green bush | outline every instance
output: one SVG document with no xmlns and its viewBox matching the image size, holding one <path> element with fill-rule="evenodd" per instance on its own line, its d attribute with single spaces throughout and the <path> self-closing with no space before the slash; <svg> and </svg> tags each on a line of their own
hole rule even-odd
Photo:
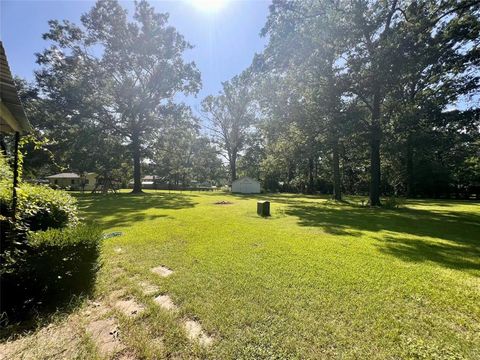
<svg viewBox="0 0 480 360">
<path fill-rule="evenodd" d="M 22 183 L 17 192 L 18 201 L 17 202 L 17 219 L 32 231 L 45 230 L 49 228 L 60 228 L 68 226 L 74 226 L 78 224 L 78 212 L 75 198 L 63 191 L 54 190 L 46 186 L 28 184 Z M 11 204 L 12 192 L 12 188 L 7 183 L 3 182 L 0 186 L 0 201 L 4 207 Z"/>
<path fill-rule="evenodd" d="M 73 228 L 57 229 L 51 229 L 29 234 L 25 247 L 18 252 L 5 258 L 15 260 L 2 265 L 2 311 L 6 312 L 10 320 L 27 317 L 33 309 L 55 308 L 69 301 L 73 295 L 86 294 L 92 290 L 99 265 L 100 244 L 102 237 L 101 230 L 95 226 L 81 225 Z"/>
<path fill-rule="evenodd" d="M 13 173 L 9 165 L 7 160 L 2 151 L 0 151 L 0 182 L 7 181 L 11 181 L 13 178 Z"/>
</svg>

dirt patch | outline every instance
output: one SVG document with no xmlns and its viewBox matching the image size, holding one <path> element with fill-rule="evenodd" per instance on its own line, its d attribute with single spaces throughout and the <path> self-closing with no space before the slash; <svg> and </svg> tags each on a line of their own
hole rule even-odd
<svg viewBox="0 0 480 360">
<path fill-rule="evenodd" d="M 219 201 L 214 203 L 216 205 L 230 205 L 234 203 L 227 201 Z"/>
<path fill-rule="evenodd" d="M 97 346 L 99 353 L 104 357 L 109 357 L 116 353 L 124 350 L 125 346 L 120 342 L 119 335 L 119 330 L 117 325 L 114 319 L 110 318 L 111 319 L 107 319 L 97 320 L 92 322 L 87 325 L 87 330 L 90 334 L 93 340 Z"/>
<path fill-rule="evenodd" d="M 145 281 L 140 281 L 139 284 L 141 288 L 142 293 L 147 296 L 152 295 L 158 292 L 159 290 L 160 289 L 156 286 L 150 283 Z"/>
<path fill-rule="evenodd" d="M 126 300 L 120 300 L 115 303 L 115 307 L 118 309 L 127 316 L 132 317 L 134 317 L 138 315 L 144 311 L 145 309 L 143 305 L 139 304 L 133 299 L 130 299 Z"/>
<path fill-rule="evenodd" d="M 162 277 L 167 277 L 174 273 L 173 272 L 173 271 L 167 267 L 163 266 L 157 266 L 159 267 L 152 268 L 151 271 L 156 274 Z"/>
<path fill-rule="evenodd" d="M 203 331 L 201 325 L 198 321 L 191 320 L 187 320 L 183 323 L 188 338 L 193 341 L 197 341 L 203 346 L 208 346 L 212 344 L 214 339 Z"/>
<path fill-rule="evenodd" d="M 129 352 L 125 353 L 120 355 L 121 356 L 116 357 L 116 360 L 136 360 L 138 359 L 133 353 Z"/>
<path fill-rule="evenodd" d="M 159 306 L 166 310 L 172 311 L 176 311 L 179 309 L 178 308 L 173 302 L 169 295 L 158 295 L 154 300 Z"/>
</svg>

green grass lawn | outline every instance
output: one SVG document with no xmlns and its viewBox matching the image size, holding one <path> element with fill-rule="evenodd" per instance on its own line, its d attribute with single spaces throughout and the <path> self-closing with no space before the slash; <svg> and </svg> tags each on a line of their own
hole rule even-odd
<svg viewBox="0 0 480 360">
<path fill-rule="evenodd" d="M 341 358 L 346 359 L 480 359 L 480 204 L 471 202 L 451 201 L 410 201 L 399 210 L 372 209 L 360 206 L 358 199 L 339 204 L 322 198 L 296 195 L 235 196 L 230 194 L 185 192 L 181 193 L 151 192 L 144 195 L 78 196 L 82 213 L 87 219 L 100 223 L 106 232 L 121 231 L 123 235 L 105 240 L 102 255 L 103 266 L 98 278 L 97 299 L 103 299 L 121 289 L 146 307 L 146 311 L 136 318 L 118 317 L 123 340 L 136 358 L 297 359 Z M 205 348 L 189 341 L 181 325 L 182 319 L 197 319 L 207 333 L 215 338 L 212 346 Z M 162 309 L 153 302 L 154 295 L 144 295 L 139 284 L 143 280 L 158 286 L 158 294 L 168 293 L 180 310 L 176 314 Z M 256 215 L 256 202 L 259 198 L 272 200 L 272 217 L 262 219 Z M 149 270 L 159 265 L 169 266 L 174 272 L 168 279 L 157 276 Z M 214 205 L 222 199 L 233 203 L 229 205 Z"/>
</svg>

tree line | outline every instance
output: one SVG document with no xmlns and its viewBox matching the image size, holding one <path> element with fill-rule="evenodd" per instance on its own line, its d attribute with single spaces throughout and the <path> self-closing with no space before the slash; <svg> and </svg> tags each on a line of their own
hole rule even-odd
<svg viewBox="0 0 480 360">
<path fill-rule="evenodd" d="M 145 0 L 136 3 L 133 18 L 129 19 L 126 12 L 116 0 L 101 0 L 81 18 L 81 27 L 69 22 L 50 21 L 50 31 L 43 36 L 52 45 L 37 56 L 36 84 L 20 83 L 27 110 L 40 135 L 50 139 L 47 146 L 67 168 L 82 170 L 103 169 L 134 177 L 134 192 L 141 191 L 141 170 L 148 171 L 178 184 L 187 184 L 191 181 L 231 182 L 239 176 L 258 177 L 266 190 L 329 194 L 341 201 L 343 193 L 368 194 L 371 206 L 379 206 L 381 195 L 469 197 L 480 192 L 480 112 L 478 108 L 480 73 L 480 2 L 471 0 L 379 1 L 357 0 L 274 0 L 261 34 L 267 38 L 265 49 L 254 57 L 251 66 L 222 85 L 222 91 L 203 99 L 200 114 L 194 114 L 190 107 L 178 101 L 178 94 L 197 94 L 201 86 L 200 72 L 193 62 L 185 62 L 183 52 L 192 47 L 168 22 L 168 14 L 157 13 Z M 33 150 L 24 162 L 34 175 L 46 164 L 45 155 Z"/>
</svg>

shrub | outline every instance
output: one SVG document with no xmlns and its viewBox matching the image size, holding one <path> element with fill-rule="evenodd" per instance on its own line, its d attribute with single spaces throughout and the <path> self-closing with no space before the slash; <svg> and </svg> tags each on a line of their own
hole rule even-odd
<svg viewBox="0 0 480 360">
<path fill-rule="evenodd" d="M 15 249 L 16 253 L 6 257 L 7 261 L 2 266 L 2 296 L 2 310 L 8 314 L 10 320 L 25 318 L 34 309 L 53 309 L 69 301 L 73 295 L 86 294 L 92 290 L 99 264 L 100 243 L 102 236 L 101 230 L 95 226 L 81 225 L 73 228 L 53 229 L 29 234 L 26 245 L 22 248 Z M 8 259 L 16 259 L 9 263 Z"/>
<path fill-rule="evenodd" d="M 0 151 L 0 182 L 7 181 L 11 181 L 13 178 L 13 174 L 7 160 L 2 151 Z"/>
<path fill-rule="evenodd" d="M 76 204 L 76 199 L 63 191 L 54 190 L 46 186 L 22 183 L 17 192 L 18 199 L 17 204 L 17 219 L 28 227 L 31 231 L 44 230 L 51 228 L 60 228 L 68 226 L 74 226 L 78 224 L 78 212 Z M 3 207 L 7 204 L 11 204 L 12 188 L 3 183 L 0 189 L 0 200 Z"/>
</svg>

